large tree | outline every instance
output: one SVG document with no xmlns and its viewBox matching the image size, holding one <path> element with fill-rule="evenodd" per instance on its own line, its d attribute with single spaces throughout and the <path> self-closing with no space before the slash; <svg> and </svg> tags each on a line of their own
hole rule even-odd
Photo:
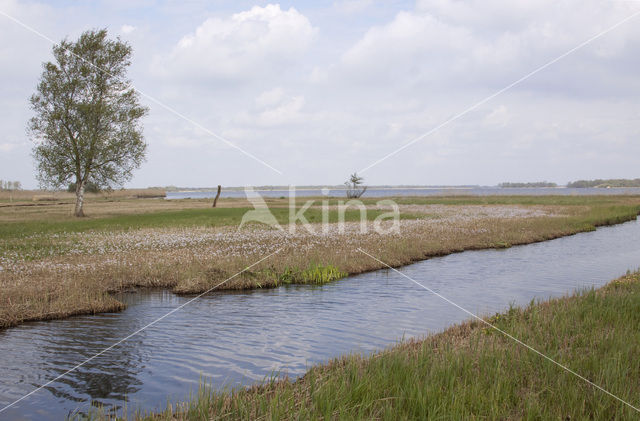
<svg viewBox="0 0 640 421">
<path fill-rule="evenodd" d="M 75 216 L 83 216 L 84 191 L 87 183 L 91 182 L 103 188 L 122 184 L 130 179 L 133 171 L 144 161 L 146 148 L 142 132 L 141 118 L 149 112 L 147 108 L 140 105 L 138 95 L 125 73 L 130 63 L 132 48 L 120 39 L 112 40 L 108 39 L 106 30 L 84 32 L 75 43 L 65 40 L 53 47 L 54 62 L 46 62 L 36 92 L 30 99 L 35 116 L 29 121 L 29 131 L 34 142 L 33 155 L 37 163 L 37 177 L 42 185 L 56 188 L 75 182 L 76 203 Z"/>
</svg>

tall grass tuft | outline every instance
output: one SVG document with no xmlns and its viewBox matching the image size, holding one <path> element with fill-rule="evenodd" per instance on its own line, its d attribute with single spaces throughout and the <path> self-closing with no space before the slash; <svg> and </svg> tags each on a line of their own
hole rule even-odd
<svg viewBox="0 0 640 421">
<path fill-rule="evenodd" d="M 326 265 L 312 264 L 311 266 L 302 272 L 302 280 L 316 284 L 322 284 L 330 282 L 344 277 L 348 275 L 347 273 L 341 271 L 336 267 L 332 265 Z"/>
<path fill-rule="evenodd" d="M 276 279 L 276 284 L 316 284 L 321 285 L 348 276 L 348 273 L 342 271 L 332 264 L 324 265 L 312 263 L 305 269 L 287 266 L 282 271 L 278 272 L 272 269 L 268 270 L 267 273 Z"/>
</svg>

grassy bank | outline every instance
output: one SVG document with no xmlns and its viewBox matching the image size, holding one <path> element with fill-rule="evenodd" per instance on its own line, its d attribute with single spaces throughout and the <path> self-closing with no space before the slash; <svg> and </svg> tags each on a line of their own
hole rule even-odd
<svg viewBox="0 0 640 421">
<path fill-rule="evenodd" d="M 275 380 L 249 388 L 216 393 L 203 386 L 193 400 L 170 407 L 165 412 L 140 418 L 156 420 L 169 419 L 432 419 L 545 419 L 568 420 L 597 419 L 617 420 L 638 419 L 638 412 L 480 322 L 472 321 L 448 329 L 439 334 L 401 344 L 371 356 L 349 355 L 313 368 L 297 381 Z M 636 407 L 640 406 L 640 308 L 640 273 L 634 273 L 612 282 L 600 289 L 584 291 L 569 297 L 531 304 L 525 308 L 514 308 L 488 319 L 491 323 Z"/>
<path fill-rule="evenodd" d="M 294 234 L 254 225 L 236 229 L 248 205 L 243 201 L 223 202 L 224 208 L 210 209 L 210 201 L 182 201 L 169 203 L 152 199 L 116 202 L 88 202 L 92 217 L 78 220 L 65 215 L 55 206 L 41 214 L 0 208 L 0 317 L 0 329 L 27 321 L 66 317 L 71 315 L 116 310 L 124 307 L 110 293 L 138 287 L 164 287 L 177 293 L 190 294 L 205 291 L 269 254 L 279 250 L 274 256 L 223 285 L 219 289 L 269 288 L 288 283 L 323 283 L 343 276 L 382 268 L 379 264 L 356 250 L 360 247 L 392 265 L 397 266 L 435 256 L 472 249 L 502 248 L 560 237 L 634 219 L 640 210 L 640 197 L 521 197 L 470 197 L 398 198 L 402 215 L 399 233 L 380 234 L 372 230 L 372 220 L 386 210 L 375 207 L 376 199 L 367 199 L 368 232 L 359 232 L 359 213 L 352 209 L 346 213 L 347 227 L 341 232 L 333 223 L 325 233 L 318 224 L 313 225 L 314 233 L 300 227 Z M 287 200 L 269 199 L 273 213 L 282 224 L 288 222 Z M 304 214 L 312 222 L 321 221 L 321 209 L 312 207 Z M 335 220 L 337 211 L 332 209 L 329 220 Z"/>
</svg>

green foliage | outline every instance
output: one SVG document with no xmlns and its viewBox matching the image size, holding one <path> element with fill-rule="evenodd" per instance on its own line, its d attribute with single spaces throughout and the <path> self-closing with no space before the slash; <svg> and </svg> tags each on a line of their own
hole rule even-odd
<svg viewBox="0 0 640 421">
<path fill-rule="evenodd" d="M 577 188 L 602 187 L 640 187 L 640 177 L 635 179 L 606 179 L 584 180 L 580 180 L 568 183 L 566 187 Z"/>
<path fill-rule="evenodd" d="M 336 266 L 330 265 L 322 265 L 313 263 L 304 269 L 296 267 L 286 267 L 284 271 L 278 272 L 272 269 L 267 269 L 267 274 L 276 278 L 279 284 L 324 284 L 347 276 L 348 273 L 340 271 Z"/>
<path fill-rule="evenodd" d="M 62 187 L 72 180 L 84 187 L 90 180 L 100 186 L 120 185 L 132 177 L 133 170 L 139 167 L 145 158 L 146 146 L 142 136 L 141 118 L 149 112 L 147 108 L 140 105 L 138 95 L 126 76 L 132 52 L 130 45 L 118 40 L 108 40 L 106 30 L 84 32 L 75 43 L 65 40 L 53 47 L 54 62 L 46 62 L 35 94 L 30 99 L 34 115 L 27 126 L 34 144 L 33 155 L 37 164 L 37 177 L 43 186 Z M 82 188 L 78 200 L 80 214 L 82 210 Z"/>
<path fill-rule="evenodd" d="M 97 193 L 101 190 L 99 186 L 94 183 L 90 181 L 88 181 L 85 186 L 85 192 L 90 193 Z M 76 191 L 77 183 L 70 183 L 67 189 L 68 192 L 72 192 L 75 193 Z"/>
<path fill-rule="evenodd" d="M 308 282 L 318 284 L 322 284 L 330 282 L 347 276 L 348 274 L 340 271 L 337 267 L 330 265 L 323 266 L 318 264 L 311 264 L 307 269 L 303 270 L 301 276 L 302 280 Z"/>
</svg>

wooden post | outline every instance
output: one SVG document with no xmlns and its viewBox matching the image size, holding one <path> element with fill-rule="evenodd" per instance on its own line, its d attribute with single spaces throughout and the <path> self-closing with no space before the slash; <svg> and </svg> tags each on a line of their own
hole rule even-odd
<svg viewBox="0 0 640 421">
<path fill-rule="evenodd" d="M 214 200 L 213 205 L 212 207 L 215 208 L 217 203 L 217 201 L 221 193 L 221 185 L 218 185 L 217 189 L 217 193 Z"/>
</svg>

